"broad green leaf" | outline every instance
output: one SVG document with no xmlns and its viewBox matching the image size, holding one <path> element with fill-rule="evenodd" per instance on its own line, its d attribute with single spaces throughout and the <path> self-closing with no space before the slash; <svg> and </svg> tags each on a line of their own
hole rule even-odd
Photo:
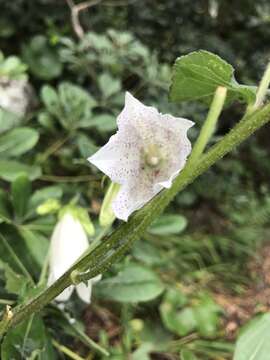
<svg viewBox="0 0 270 360">
<path fill-rule="evenodd" d="M 0 190 L 0 222 L 1 224 L 1 220 L 10 219 L 10 204 L 7 192 L 1 189 Z"/>
<path fill-rule="evenodd" d="M 227 103 L 233 100 L 241 100 L 247 103 L 251 103 L 255 101 L 255 89 L 252 87 L 241 85 L 237 83 L 234 77 L 234 70 L 232 66 L 218 56 L 207 51 L 200 50 L 178 58 L 175 63 L 173 73 L 172 83 L 170 91 L 170 99 L 174 102 L 200 100 L 207 103 L 210 103 L 217 87 L 222 85 L 228 89 Z"/>
<path fill-rule="evenodd" d="M 0 107 L 0 134 L 4 133 L 4 132 L 13 128 L 21 124 L 23 118 L 20 116 L 7 110 L 1 109 Z"/>
<path fill-rule="evenodd" d="M 37 35 L 32 38 L 28 44 L 23 46 L 23 58 L 27 65 L 29 66 L 29 70 L 37 77 L 44 80 L 50 80 L 59 76 L 60 76 L 63 67 L 58 55 L 57 50 L 50 45 L 46 37 L 42 35 Z"/>
<path fill-rule="evenodd" d="M 163 215 L 155 221 L 151 227 L 149 228 L 149 232 L 155 235 L 169 235 L 178 234 L 182 232 L 186 227 L 187 225 L 187 221 L 185 217 L 180 215 L 172 214 L 166 214 L 168 215 Z"/>
<path fill-rule="evenodd" d="M 23 217 L 26 213 L 27 208 L 31 192 L 31 183 L 26 175 L 20 175 L 19 177 L 15 179 L 12 183 L 11 189 L 13 208 L 14 206 L 15 214 L 19 217 Z"/>
<path fill-rule="evenodd" d="M 25 127 L 20 127 L 22 128 L 17 128 L 12 130 L 7 133 L 0 136 L 0 157 L 5 158 L 19 156 L 23 154 L 33 148 L 36 144 L 38 140 L 39 136 L 38 132 L 33 129 Z"/>
<path fill-rule="evenodd" d="M 16 161 L 10 160 L 0 160 L 0 178 L 1 178 L 7 181 L 13 181 L 19 176 L 23 174 L 24 174 L 28 175 L 30 180 L 34 180 L 38 178 L 41 174 L 41 168 L 38 166 L 32 165 L 34 166 L 27 165 Z"/>
<path fill-rule="evenodd" d="M 270 313 L 264 315 L 258 319 L 252 321 L 249 325 L 242 333 L 237 341 L 234 355 L 233 360 L 269 360 L 270 348 Z"/>
<path fill-rule="evenodd" d="M 121 302 L 128 302 L 133 303 L 140 302 L 149 301 L 155 298 L 161 294 L 164 289 L 164 285 L 156 274 L 151 270 L 145 267 L 135 264 L 128 264 L 117 276 L 110 278 L 106 279 L 98 283 L 96 287 L 100 295 L 113 300 Z"/>
<path fill-rule="evenodd" d="M 42 320 L 39 316 L 35 315 L 36 316 L 30 316 L 30 318 L 22 323 L 18 324 L 17 326 L 10 330 L 4 338 L 1 348 L 1 360 L 20 360 L 24 359 L 31 360 L 56 360 L 56 355 L 52 346 L 51 341 L 46 332 L 44 324 Z"/>
<path fill-rule="evenodd" d="M 132 253 L 135 258 L 149 266 L 155 265 L 159 265 L 163 264 L 167 262 L 167 258 L 165 254 L 152 244 L 144 240 L 140 241 L 137 241 L 132 248 Z"/>
<path fill-rule="evenodd" d="M 44 237 L 43 235 L 36 231 L 28 229 L 27 226 L 23 226 L 25 227 L 20 227 L 19 231 L 23 239 L 24 239 L 27 250 L 31 255 L 37 264 L 38 264 L 41 268 L 44 263 L 49 247 L 49 242 L 48 238 Z"/>
</svg>

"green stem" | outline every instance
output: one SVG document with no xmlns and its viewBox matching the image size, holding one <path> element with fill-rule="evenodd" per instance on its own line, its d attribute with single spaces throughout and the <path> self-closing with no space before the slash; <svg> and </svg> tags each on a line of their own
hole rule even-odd
<svg viewBox="0 0 270 360">
<path fill-rule="evenodd" d="M 206 146 L 208 142 L 212 136 L 215 130 L 217 122 L 223 108 L 225 101 L 227 93 L 227 88 L 223 87 L 218 87 L 214 95 L 214 97 L 206 119 L 204 123 L 198 138 L 193 148 L 191 155 L 189 159 L 189 164 L 198 161 Z"/>
<path fill-rule="evenodd" d="M 52 343 L 54 347 L 58 349 L 58 350 L 66 355 L 71 359 L 76 360 L 85 360 L 82 357 L 75 353 L 70 349 L 63 345 L 58 343 L 56 340 L 52 340 Z"/>
<path fill-rule="evenodd" d="M 259 86 L 257 92 L 256 96 L 256 100 L 252 110 L 256 110 L 260 107 L 261 107 L 263 103 L 269 87 L 270 81 L 270 62 L 269 62 L 262 78 Z"/>
<path fill-rule="evenodd" d="M 71 284 L 71 273 L 76 270 L 85 271 L 89 269 L 88 275 L 88 279 L 106 271 L 112 264 L 121 258 L 135 240 L 139 238 L 156 217 L 158 217 L 178 192 L 182 190 L 199 176 L 206 171 L 216 162 L 224 156 L 270 120 L 270 103 L 256 112 L 246 116 L 221 140 L 208 151 L 195 166 L 186 166 L 181 172 L 175 180 L 171 188 L 162 192 L 157 196 L 142 209 L 134 214 L 129 222 L 121 225 L 110 235 L 106 237 L 99 245 L 93 248 L 92 252 L 88 253 L 75 264 L 60 278 L 50 287 L 34 298 L 25 303 L 14 308 L 12 319 L 4 326 L 0 326 L 0 336 L 10 328 L 14 326 L 32 314 L 39 311 L 59 294 L 67 287 Z M 81 280 L 85 280 L 82 275 Z"/>
</svg>

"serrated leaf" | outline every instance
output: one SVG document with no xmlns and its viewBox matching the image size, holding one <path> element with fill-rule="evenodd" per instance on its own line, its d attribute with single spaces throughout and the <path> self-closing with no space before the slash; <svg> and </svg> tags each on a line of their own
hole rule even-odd
<svg viewBox="0 0 270 360">
<path fill-rule="evenodd" d="M 24 164 L 21 163 L 16 161 L 10 160 L 0 160 L 0 178 L 1 178 L 7 181 L 12 181 L 16 179 L 20 175 L 24 174 L 28 175 L 30 180 L 34 180 L 38 178 L 41 174 L 41 168 L 38 166 L 32 166 Z"/>
<path fill-rule="evenodd" d="M 128 264 L 117 276 L 110 278 L 106 279 L 97 284 L 96 287 L 98 290 L 100 295 L 113 300 L 121 302 L 129 302 L 133 303 L 140 302 L 149 301 L 155 298 L 161 294 L 164 289 L 164 285 L 156 274 L 151 270 L 147 268 L 140 265 L 134 264 Z"/>
<path fill-rule="evenodd" d="M 253 87 L 241 85 L 237 83 L 234 77 L 234 70 L 232 66 L 218 56 L 207 51 L 200 50 L 178 58 L 175 63 L 173 71 L 172 85 L 170 91 L 170 98 L 172 102 L 190 101 L 199 100 L 209 104 L 218 86 L 223 86 L 228 89 L 227 102 L 228 103 L 234 100 L 240 100 L 251 104 L 255 99 L 256 95 Z"/>
</svg>

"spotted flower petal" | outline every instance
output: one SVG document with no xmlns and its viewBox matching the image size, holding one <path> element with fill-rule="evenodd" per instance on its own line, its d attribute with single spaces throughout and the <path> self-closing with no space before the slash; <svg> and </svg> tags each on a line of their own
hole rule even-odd
<svg viewBox="0 0 270 360">
<path fill-rule="evenodd" d="M 112 181 L 122 185 L 112 205 L 113 210 L 117 218 L 127 221 L 129 215 L 140 208 L 149 201 L 160 191 L 164 188 L 168 188 L 172 185 L 172 181 L 183 168 L 185 166 L 186 160 L 191 150 L 191 145 L 187 135 L 188 129 L 193 126 L 193 122 L 189 120 L 161 114 L 153 107 L 145 106 L 127 91 L 125 99 L 125 105 L 123 110 L 119 115 L 117 119 L 118 130 L 100 150 L 91 157 L 88 160 L 106 174 Z"/>
</svg>

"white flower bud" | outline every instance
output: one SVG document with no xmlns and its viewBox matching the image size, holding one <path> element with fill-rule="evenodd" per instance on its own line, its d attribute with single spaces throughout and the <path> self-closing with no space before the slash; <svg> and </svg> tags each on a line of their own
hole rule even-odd
<svg viewBox="0 0 270 360">
<path fill-rule="evenodd" d="M 51 240 L 50 256 L 49 267 L 50 265 L 49 274 L 48 285 L 52 284 L 68 270 L 87 249 L 89 245 L 86 233 L 79 220 L 70 212 L 66 212 L 55 226 Z M 87 285 L 81 283 L 75 286 L 73 285 L 64 290 L 56 299 L 58 301 L 67 301 L 70 297 L 75 287 L 79 296 L 84 302 L 89 303 L 91 302 L 91 298 L 92 284 L 100 279 L 100 275 L 89 280 Z"/>
</svg>

